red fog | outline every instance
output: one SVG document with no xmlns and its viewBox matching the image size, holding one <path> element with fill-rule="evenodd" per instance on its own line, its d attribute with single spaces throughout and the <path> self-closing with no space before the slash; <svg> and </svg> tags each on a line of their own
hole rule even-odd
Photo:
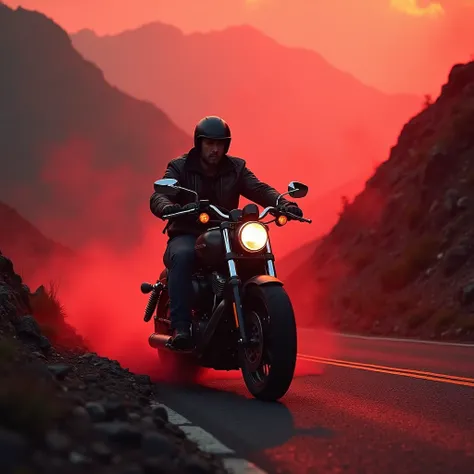
<svg viewBox="0 0 474 474">
<path fill-rule="evenodd" d="M 140 282 L 155 280 L 163 268 L 162 256 L 167 238 L 161 233 L 165 223 L 152 215 L 148 206 L 148 200 L 144 199 L 142 209 L 138 209 L 140 226 L 135 229 L 137 237 L 134 243 L 126 248 L 116 244 L 116 231 L 122 227 L 127 230 L 127 222 L 121 217 L 123 206 L 127 205 L 123 186 L 131 187 L 139 194 L 151 195 L 152 181 L 158 177 L 152 176 L 145 182 L 126 167 L 110 171 L 97 169 L 93 161 L 94 151 L 87 142 L 77 138 L 50 152 L 42 173 L 43 180 L 56 190 L 57 195 L 73 198 L 75 216 L 67 221 L 55 220 L 54 213 L 44 219 L 40 227 L 53 227 L 67 225 L 67 236 L 84 230 L 85 221 L 93 228 L 104 230 L 111 226 L 106 238 L 96 240 L 77 249 L 77 259 L 72 263 L 61 263 L 51 260 L 49 266 L 38 268 L 26 277 L 26 283 L 35 288 L 52 280 L 57 284 L 59 297 L 66 310 L 68 320 L 88 341 L 92 350 L 106 356 L 117 360 L 132 370 L 152 375 L 158 378 L 163 377 L 163 368 L 159 366 L 156 351 L 148 346 L 147 338 L 153 330 L 153 322 L 143 322 L 143 313 L 148 297 L 140 292 Z M 299 375 L 320 372 L 320 368 L 311 363 L 303 362 L 298 364 L 297 371 Z M 241 377 L 238 372 L 219 372 L 207 371 L 201 373 L 201 377 Z M 321 349 L 326 356 L 331 352 L 332 343 L 326 338 Z M 147 193 L 143 193 L 143 187 L 151 190 Z"/>
<path fill-rule="evenodd" d="M 41 229 L 61 229 L 64 236 L 84 233 L 85 223 L 95 229 L 100 229 L 102 237 L 78 248 L 78 257 L 75 263 L 67 266 L 52 262 L 48 268 L 40 268 L 25 281 L 34 287 L 54 279 L 59 285 L 59 296 L 67 312 L 69 321 L 91 343 L 91 349 L 105 356 L 119 360 L 122 364 L 138 372 L 156 374 L 158 368 L 156 351 L 148 347 L 147 339 L 152 330 L 152 323 L 143 323 L 143 312 L 148 298 L 140 293 L 140 282 L 155 280 L 163 266 L 162 259 L 166 238 L 161 232 L 164 223 L 150 214 L 148 200 L 154 180 L 160 177 L 164 169 L 157 166 L 157 175 L 151 175 L 135 170 L 132 161 L 127 165 L 115 166 L 109 169 L 100 169 L 94 161 L 94 154 L 88 143 L 79 137 L 50 152 L 43 168 L 42 179 L 61 196 L 67 195 L 74 200 L 74 218 L 64 221 L 55 215 L 54 209 L 38 223 Z M 386 154 L 380 155 L 372 149 L 373 140 L 358 132 L 356 112 L 344 126 L 345 139 L 324 144 L 318 151 L 327 158 L 317 164 L 308 153 L 302 136 L 286 144 L 291 157 L 305 156 L 306 161 L 298 176 L 290 175 L 291 162 L 277 163 L 277 170 L 270 171 L 263 147 L 254 135 L 253 139 L 236 126 L 234 130 L 237 138 L 231 151 L 237 155 L 243 150 L 255 149 L 255 143 L 259 143 L 260 161 L 257 167 L 259 176 L 282 191 L 290 179 L 301 179 L 311 185 L 309 199 L 301 201 L 301 206 L 314 222 L 311 228 L 303 224 L 293 223 L 282 229 L 271 228 L 277 260 L 308 241 L 309 232 L 314 237 L 327 230 L 335 223 L 340 206 L 339 197 L 344 194 L 351 197 L 362 188 L 369 161 L 380 162 L 388 157 L 389 147 L 395 143 L 396 136 L 386 142 Z M 126 188 L 143 197 L 143 205 L 135 210 L 139 217 L 139 226 L 132 229 L 123 216 L 123 209 L 128 207 Z M 228 98 L 229 112 L 222 115 L 232 118 L 248 108 L 248 104 L 237 102 L 233 96 Z M 332 340 L 322 338 L 321 355 L 328 356 L 336 349 Z M 333 131 L 338 129 L 338 112 L 334 109 L 330 118 L 318 117 L 322 124 L 329 120 Z M 297 319 L 304 323 L 304 316 L 312 310 L 309 302 L 307 306 L 298 306 Z M 126 248 L 116 243 L 121 232 L 133 237 Z M 359 175 L 354 155 L 369 157 Z M 343 159 L 331 164 L 332 148 L 337 146 Z M 305 281 L 311 281 L 311 275 L 298 275 L 298 286 L 304 287 Z M 327 190 L 338 188 L 327 195 L 319 196 L 317 182 Z M 371 212 L 379 212 L 383 197 L 379 203 L 374 203 Z M 314 116 L 311 108 L 304 117 L 304 123 Z M 301 103 L 306 104 L 306 92 L 300 90 Z M 272 133 L 280 137 L 285 131 L 273 128 Z M 251 168 L 256 156 L 248 156 Z M 307 373 L 308 367 L 302 366 L 299 373 Z M 325 183 L 319 175 L 323 166 Z M 341 169 L 345 169 L 345 178 L 341 179 Z M 255 117 L 256 129 L 261 122 Z M 348 176 L 353 176 L 353 181 L 347 182 Z"/>
</svg>

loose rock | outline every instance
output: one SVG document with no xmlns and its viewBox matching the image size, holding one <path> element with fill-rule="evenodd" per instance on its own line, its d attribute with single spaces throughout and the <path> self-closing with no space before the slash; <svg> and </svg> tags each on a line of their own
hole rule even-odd
<svg viewBox="0 0 474 474">
<path fill-rule="evenodd" d="M 53 451 L 58 452 L 63 452 L 68 450 L 71 444 L 69 437 L 62 433 L 56 430 L 52 430 L 46 434 L 46 438 L 45 438 L 47 446 Z"/>
<path fill-rule="evenodd" d="M 102 404 L 101 404 L 97 402 L 89 402 L 85 405 L 85 410 L 86 408 L 87 412 L 93 421 L 97 422 L 104 421 L 106 418 L 106 411 Z"/>
<path fill-rule="evenodd" d="M 179 451 L 176 445 L 167 437 L 160 433 L 152 431 L 149 431 L 144 433 L 142 440 L 142 448 L 145 455 L 151 457 L 157 455 L 165 455 L 171 457 L 175 457 Z"/>
</svg>

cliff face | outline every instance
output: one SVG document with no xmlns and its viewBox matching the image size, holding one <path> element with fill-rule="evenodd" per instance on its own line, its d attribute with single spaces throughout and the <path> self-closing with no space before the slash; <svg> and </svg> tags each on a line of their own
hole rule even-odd
<svg viewBox="0 0 474 474">
<path fill-rule="evenodd" d="M 191 138 L 183 132 L 160 110 L 149 103 L 135 99 L 107 83 L 100 69 L 83 58 L 72 45 L 67 33 L 44 15 L 19 8 L 14 10 L 0 3 L 0 62 L 2 69 L 0 80 L 0 200 L 12 206 L 43 231 L 69 246 L 80 245 L 94 238 L 114 236 L 110 241 L 126 241 L 136 237 L 138 216 L 152 191 L 152 181 L 161 174 L 168 160 L 179 154 L 191 144 Z"/>
<path fill-rule="evenodd" d="M 367 182 L 365 188 L 351 203 L 347 203 L 337 223 L 315 248 L 315 252 L 308 263 L 298 270 L 314 276 L 310 284 L 312 321 L 328 318 L 339 330 L 425 337 L 474 340 L 474 262 L 472 258 L 474 241 L 474 62 L 454 66 L 439 98 L 406 124 L 388 158 Z"/>
</svg>

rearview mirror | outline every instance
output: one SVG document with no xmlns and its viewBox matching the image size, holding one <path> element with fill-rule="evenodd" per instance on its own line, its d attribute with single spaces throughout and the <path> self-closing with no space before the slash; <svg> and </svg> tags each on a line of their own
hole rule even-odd
<svg viewBox="0 0 474 474">
<path fill-rule="evenodd" d="M 170 196 L 175 196 L 180 192 L 180 188 L 178 186 L 178 182 L 176 179 L 169 178 L 165 179 L 161 179 L 154 182 L 154 188 L 155 192 Z"/>
<path fill-rule="evenodd" d="M 288 193 L 291 197 L 296 198 L 302 198 L 306 196 L 308 192 L 308 186 L 300 182 L 297 181 L 293 181 L 289 183 L 288 188 Z"/>
</svg>

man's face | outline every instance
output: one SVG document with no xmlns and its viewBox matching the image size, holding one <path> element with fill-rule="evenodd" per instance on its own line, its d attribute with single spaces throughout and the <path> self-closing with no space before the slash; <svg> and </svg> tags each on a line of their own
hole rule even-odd
<svg viewBox="0 0 474 474">
<path fill-rule="evenodd" d="M 224 155 L 225 146 L 226 144 L 225 140 L 216 140 L 204 138 L 202 141 L 201 152 L 201 156 L 204 162 L 210 166 L 216 166 L 220 161 Z"/>
</svg>

